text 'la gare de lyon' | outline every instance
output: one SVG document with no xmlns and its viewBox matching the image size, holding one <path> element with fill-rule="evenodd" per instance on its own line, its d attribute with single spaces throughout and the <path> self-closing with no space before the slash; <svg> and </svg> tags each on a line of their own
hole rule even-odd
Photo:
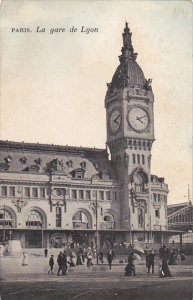
<svg viewBox="0 0 193 300">
<path fill-rule="evenodd" d="M 31 33 L 29 32 L 44 33 L 49 32 L 50 34 L 59 33 L 71 32 L 74 33 L 79 32 L 87 34 L 91 33 L 95 33 L 99 32 L 99 28 L 95 27 L 88 27 L 82 26 L 79 28 L 73 26 L 70 28 L 69 29 L 56 27 L 57 28 L 50 28 L 48 31 L 47 29 L 43 27 L 37 26 L 35 30 L 30 29 L 32 28 L 26 27 L 18 28 L 12 27 L 11 30 L 12 33 Z"/>
</svg>

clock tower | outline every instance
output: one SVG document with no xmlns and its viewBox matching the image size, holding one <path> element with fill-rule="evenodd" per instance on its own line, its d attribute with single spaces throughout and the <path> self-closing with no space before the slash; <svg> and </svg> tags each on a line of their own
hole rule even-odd
<svg viewBox="0 0 193 300">
<path fill-rule="evenodd" d="M 123 46 L 119 57 L 120 63 L 113 76 L 111 83 L 107 84 L 107 91 L 105 99 L 106 116 L 107 124 L 107 145 L 110 150 L 112 163 L 115 169 L 121 186 L 120 201 L 120 227 L 126 230 L 135 239 L 136 236 L 141 234 L 141 239 L 147 239 L 145 232 L 151 221 L 151 196 L 150 185 L 151 163 L 151 149 L 154 138 L 154 126 L 153 107 L 154 97 L 151 86 L 151 79 L 146 80 L 142 70 L 136 61 L 137 55 L 134 51 L 131 39 L 132 34 L 126 21 L 125 28 L 123 34 Z"/>
</svg>

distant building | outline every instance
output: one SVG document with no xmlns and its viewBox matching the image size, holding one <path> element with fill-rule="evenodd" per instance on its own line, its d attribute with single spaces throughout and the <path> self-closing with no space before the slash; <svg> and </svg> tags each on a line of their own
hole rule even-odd
<svg viewBox="0 0 193 300">
<path fill-rule="evenodd" d="M 191 202 L 184 202 L 186 203 L 181 203 L 170 205 L 168 205 L 168 226 L 170 229 L 174 229 L 181 230 L 188 232 L 189 231 L 193 231 L 193 206 Z"/>
<path fill-rule="evenodd" d="M 112 242 L 166 242 L 170 233 L 167 227 L 167 201 L 168 187 L 163 178 L 151 174 L 151 150 L 154 139 L 154 116 L 153 109 L 154 97 L 151 86 L 151 80 L 146 80 L 142 71 L 136 61 L 137 55 L 134 51 L 131 40 L 131 33 L 127 23 L 123 35 L 123 46 L 119 57 L 120 63 L 113 76 L 111 83 L 107 84 L 107 91 L 105 99 L 107 135 L 107 146 L 110 151 L 110 158 L 107 149 L 102 149 L 23 143 L 0 141 L 0 240 L 12 238 L 20 239 L 23 247 L 61 247 L 72 240 L 80 244 L 90 244 L 95 242 L 98 237 L 101 245 L 107 241 Z"/>
<path fill-rule="evenodd" d="M 193 206 L 191 202 L 191 201 L 187 202 L 170 205 L 168 205 L 168 228 L 171 230 L 184 231 L 184 233 L 181 238 L 183 243 L 189 243 L 193 244 Z M 170 242 L 174 241 L 175 242 L 180 242 L 180 238 L 179 235 L 174 235 L 170 237 Z"/>
</svg>

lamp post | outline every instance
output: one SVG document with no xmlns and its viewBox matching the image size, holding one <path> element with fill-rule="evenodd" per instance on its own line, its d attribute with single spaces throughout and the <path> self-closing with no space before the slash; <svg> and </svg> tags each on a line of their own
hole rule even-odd
<svg viewBox="0 0 193 300">
<path fill-rule="evenodd" d="M 96 241 L 95 239 L 96 243 L 95 241 L 96 245 L 97 259 L 97 266 L 98 264 L 98 201 L 97 194 L 97 190 L 96 190 L 94 191 L 93 192 L 94 196 L 95 194 L 95 202 L 92 203 L 92 207 L 93 213 L 95 214 L 96 228 L 95 235 Z"/>
<path fill-rule="evenodd" d="M 43 221 L 40 222 L 41 230 L 41 238 L 42 244 L 42 248 L 44 248 L 44 243 L 43 238 L 44 240 L 43 231 Z"/>
<path fill-rule="evenodd" d="M 6 237 L 5 232 L 5 203 L 4 206 L 4 211 L 3 224 L 3 240 L 5 243 L 5 235 Z"/>
<path fill-rule="evenodd" d="M 95 204 L 96 208 L 96 246 L 97 260 L 97 266 L 98 264 L 98 205 L 97 190 L 96 192 L 96 200 Z"/>
</svg>

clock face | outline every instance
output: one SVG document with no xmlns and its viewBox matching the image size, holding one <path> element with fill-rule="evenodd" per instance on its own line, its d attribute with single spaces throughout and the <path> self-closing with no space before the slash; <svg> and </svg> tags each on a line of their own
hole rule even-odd
<svg viewBox="0 0 193 300">
<path fill-rule="evenodd" d="M 113 134 L 115 134 L 118 130 L 120 128 L 121 122 L 121 115 L 119 110 L 115 109 L 116 110 L 113 110 L 110 116 L 109 122 L 110 128 Z"/>
<path fill-rule="evenodd" d="M 149 117 L 147 113 L 144 109 L 139 107 L 135 107 L 130 110 L 128 114 L 128 121 L 131 127 L 136 131 L 144 131 L 148 125 L 149 121 Z"/>
</svg>

